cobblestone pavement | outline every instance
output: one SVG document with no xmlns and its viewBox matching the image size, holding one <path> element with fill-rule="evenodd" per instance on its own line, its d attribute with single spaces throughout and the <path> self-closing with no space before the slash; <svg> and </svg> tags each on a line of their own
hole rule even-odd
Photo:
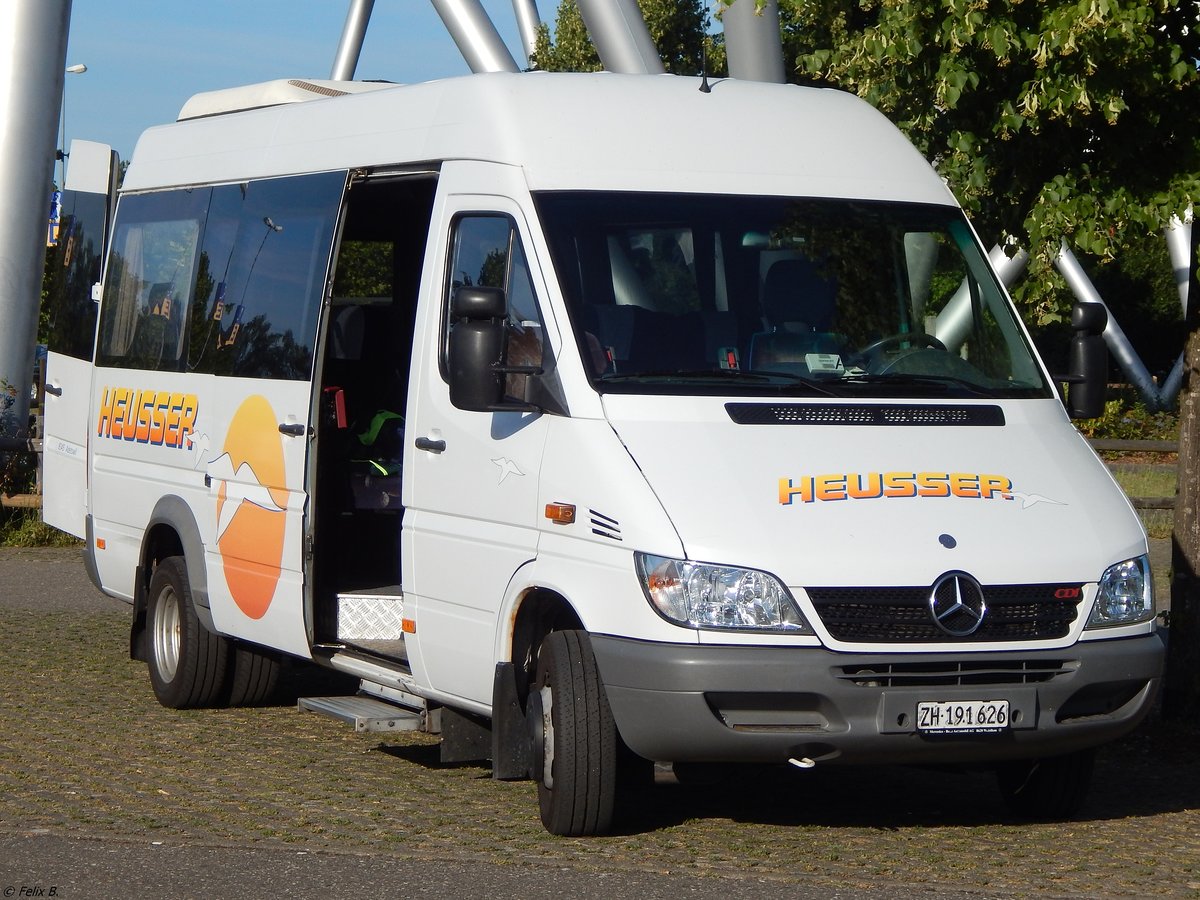
<svg viewBox="0 0 1200 900">
<path fill-rule="evenodd" d="M 1200 896 L 1200 769 L 1195 748 L 1197 735 L 1154 722 L 1101 753 L 1091 797 L 1076 821 L 1027 825 L 1006 814 L 990 774 L 882 768 L 766 772 L 712 787 L 657 785 L 613 837 L 577 840 L 548 837 L 538 821 L 533 784 L 494 782 L 485 767 L 437 765 L 437 748 L 427 736 L 357 734 L 336 722 L 289 707 L 181 712 L 163 709 L 153 699 L 144 666 L 127 659 L 128 607 L 98 595 L 85 580 L 76 556 L 58 551 L 0 552 L 0 835 L 48 834 L 102 841 L 347 853 L 388 859 L 439 859 L 551 868 L 578 873 L 692 874 L 730 883 L 729 890 L 753 895 L 755 884 L 827 887 L 830 893 L 950 893 L 972 896 Z"/>
</svg>

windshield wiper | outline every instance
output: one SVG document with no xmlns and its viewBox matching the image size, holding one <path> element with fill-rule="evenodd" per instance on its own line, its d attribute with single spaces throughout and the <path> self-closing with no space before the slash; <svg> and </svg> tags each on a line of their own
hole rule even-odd
<svg viewBox="0 0 1200 900">
<path fill-rule="evenodd" d="M 995 393 L 985 386 L 952 376 L 902 373 L 892 374 L 875 374 L 866 373 L 845 379 L 844 383 L 858 383 L 878 385 L 913 386 L 913 385 L 938 387 L 942 389 L 959 388 L 978 396 L 993 398 Z"/>
<path fill-rule="evenodd" d="M 837 396 L 836 392 L 819 381 L 792 373 L 769 371 L 755 371 L 723 368 L 719 369 L 685 370 L 652 370 L 622 373 L 610 373 L 599 376 L 597 380 L 607 383 L 620 381 L 659 380 L 699 380 L 703 379 L 720 380 L 735 380 L 760 384 L 774 384 L 784 386 L 802 386 L 816 393 L 828 396 Z"/>
</svg>

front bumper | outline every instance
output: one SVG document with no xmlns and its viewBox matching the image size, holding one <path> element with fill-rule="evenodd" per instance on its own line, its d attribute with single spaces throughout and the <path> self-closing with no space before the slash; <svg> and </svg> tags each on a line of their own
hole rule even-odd
<svg viewBox="0 0 1200 900">
<path fill-rule="evenodd" d="M 616 724 L 625 743 L 640 756 L 661 761 L 778 762 L 805 757 L 821 763 L 950 763 L 1052 756 L 1106 743 L 1130 731 L 1145 716 L 1159 688 L 1165 656 L 1163 641 L 1156 632 L 1142 637 L 1078 643 L 1064 650 L 921 654 L 852 654 L 811 647 L 713 646 L 645 642 L 597 634 L 591 641 Z M 922 701 L 1002 700 L 1009 700 L 1012 725 L 999 733 L 926 735 L 916 731 L 916 704 Z"/>
</svg>

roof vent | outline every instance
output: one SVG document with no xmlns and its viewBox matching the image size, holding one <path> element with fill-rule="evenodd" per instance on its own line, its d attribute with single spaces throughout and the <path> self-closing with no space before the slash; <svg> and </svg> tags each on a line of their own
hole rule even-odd
<svg viewBox="0 0 1200 900">
<path fill-rule="evenodd" d="M 286 104 L 336 97 L 382 89 L 394 86 L 389 82 L 337 81 L 312 79 L 281 79 L 271 81 L 196 94 L 185 103 L 178 116 L 179 121 Z"/>
</svg>

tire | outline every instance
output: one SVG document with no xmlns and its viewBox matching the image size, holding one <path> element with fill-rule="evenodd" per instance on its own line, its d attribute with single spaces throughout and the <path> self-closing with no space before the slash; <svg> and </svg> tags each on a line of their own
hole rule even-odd
<svg viewBox="0 0 1200 900">
<path fill-rule="evenodd" d="M 1024 818 L 1047 821 L 1068 819 L 1078 811 L 1089 789 L 1094 765 L 1094 751 L 1087 750 L 1061 756 L 1035 760 L 1023 760 L 1000 764 L 997 771 L 998 782 L 1003 799 L 1012 812 Z"/>
<path fill-rule="evenodd" d="M 218 703 L 226 683 L 228 664 L 228 641 L 207 631 L 197 619 L 182 557 L 169 557 L 158 563 L 151 579 L 147 604 L 146 655 L 150 678 L 156 697 L 163 706 L 177 709 L 205 707 Z"/>
<path fill-rule="evenodd" d="M 617 785 L 619 738 L 586 632 L 562 631 L 549 634 L 541 644 L 536 678 L 531 697 L 531 733 L 533 741 L 534 778 L 538 783 L 539 810 L 544 827 L 552 834 L 564 836 L 586 836 L 606 833 L 612 825 Z"/>
<path fill-rule="evenodd" d="M 230 642 L 230 672 L 228 705 L 234 707 L 256 706 L 266 703 L 274 697 L 280 676 L 283 661 L 279 655 L 268 650 L 239 642 Z"/>
</svg>

